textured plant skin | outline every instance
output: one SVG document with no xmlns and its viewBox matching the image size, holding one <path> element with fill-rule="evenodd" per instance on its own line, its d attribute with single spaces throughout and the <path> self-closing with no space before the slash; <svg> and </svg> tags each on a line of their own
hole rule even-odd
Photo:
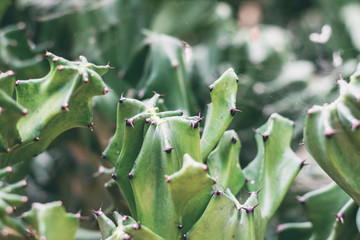
<svg viewBox="0 0 360 240">
<path fill-rule="evenodd" d="M 306 124 L 304 132 L 304 141 L 307 148 L 313 157 L 331 178 L 338 184 L 360 205 L 360 173 L 360 151 L 359 147 L 360 143 L 360 133 L 358 129 L 360 125 L 360 69 L 358 66 L 358 70 L 351 76 L 349 84 L 343 80 L 339 80 L 338 84 L 340 88 L 340 95 L 335 101 L 330 104 L 322 106 L 315 106 L 308 110 L 308 114 L 306 120 Z"/>
<path fill-rule="evenodd" d="M 236 239 L 260 239 L 264 237 L 267 223 L 278 207 L 291 182 L 304 164 L 292 151 L 289 146 L 294 127 L 294 123 L 276 114 L 272 115 L 267 124 L 256 130 L 259 149 L 259 153 L 253 164 L 248 166 L 243 172 L 239 164 L 240 141 L 235 131 L 225 131 L 236 112 L 236 87 L 239 80 L 233 70 L 229 69 L 211 87 L 213 107 L 210 107 L 208 119 L 205 123 L 203 135 L 200 139 L 200 123 L 203 117 L 194 117 L 182 116 L 182 111 L 170 111 L 160 112 L 158 107 L 160 94 L 156 94 L 150 99 L 142 102 L 124 97 L 119 98 L 117 129 L 108 147 L 102 155 L 116 166 L 112 177 L 119 185 L 128 203 L 134 222 L 151 233 L 151 239 L 177 239 L 181 238 L 200 239 Z M 132 236 L 143 240 L 139 235 L 124 231 L 123 225 L 109 220 L 101 210 L 94 212 L 98 220 L 103 239 L 127 239 Z M 245 184 L 247 178 L 246 189 L 251 192 L 250 196 L 242 196 L 244 203 L 242 204 L 237 200 L 240 190 Z M 283 175 L 284 167 L 285 165 L 287 173 Z M 203 152 L 203 147 L 211 149 Z M 214 135 L 209 135 L 212 128 Z M 269 192 L 279 192 L 274 194 Z"/>
<path fill-rule="evenodd" d="M 6 182 L 1 180 L 0 183 L 0 236 L 5 237 L 9 235 L 23 236 L 30 237 L 33 235 L 24 223 L 18 219 L 14 217 L 10 216 L 13 212 L 15 208 L 20 206 L 28 201 L 28 197 L 20 195 L 17 193 L 24 188 L 27 184 L 25 180 L 20 181 L 15 183 L 9 184 Z M 10 167 L 7 167 L 0 169 L 0 179 L 2 179 L 14 170 Z"/>
<path fill-rule="evenodd" d="M 57 202 L 47 203 L 46 204 L 34 203 L 31 210 L 23 214 L 22 218 L 23 218 L 25 223 L 31 226 L 30 229 L 34 234 L 36 239 L 43 240 L 41 239 L 52 240 L 74 239 L 77 229 L 79 225 L 79 216 L 76 214 L 66 213 L 60 201 Z"/>
<path fill-rule="evenodd" d="M 22 113 L 27 116 L 22 116 L 16 125 L 20 138 L 12 136 L 19 143 L 4 153 L 0 153 L 0 166 L 5 166 L 34 156 L 44 151 L 51 142 L 61 133 L 71 128 L 78 127 L 92 127 L 92 111 L 91 100 L 93 96 L 106 94 L 108 90 L 101 77 L 111 67 L 107 66 L 97 66 L 87 62 L 86 58 L 81 56 L 79 62 L 72 62 L 57 56 L 49 52 L 45 53 L 49 60 L 51 68 L 49 73 L 44 77 L 39 79 L 23 80 L 15 80 L 16 103 L 22 107 Z"/>
<path fill-rule="evenodd" d="M 303 207 L 306 215 L 309 222 L 280 224 L 278 228 L 278 239 L 281 240 L 290 239 L 290 236 L 302 236 L 302 239 L 320 240 L 323 239 L 333 240 L 348 239 L 359 239 L 360 235 L 360 232 L 356 225 L 356 215 L 360 208 L 357 205 L 339 186 L 334 183 L 332 183 L 327 186 L 310 192 L 297 198 Z"/>
</svg>

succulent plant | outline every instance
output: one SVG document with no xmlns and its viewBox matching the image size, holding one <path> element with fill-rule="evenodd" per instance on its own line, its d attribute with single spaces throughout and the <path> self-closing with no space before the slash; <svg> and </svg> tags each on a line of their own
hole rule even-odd
<svg viewBox="0 0 360 240">
<path fill-rule="evenodd" d="M 78 127 L 92 127 L 92 111 L 91 100 L 93 96 L 106 94 L 109 91 L 101 77 L 104 74 L 110 69 L 110 65 L 102 66 L 97 66 L 87 62 L 86 58 L 81 56 L 79 62 L 71 62 L 46 51 L 46 57 L 48 57 L 51 67 L 50 72 L 44 77 L 39 79 L 23 80 L 16 80 L 13 78 L 14 72 L 10 71 L 2 75 L 1 81 L 5 83 L 1 92 L 2 96 L 0 121 L 4 121 L 3 124 L 8 124 L 9 128 L 1 128 L 0 166 L 6 166 L 32 157 L 44 151 L 51 142 L 61 133 L 71 128 Z"/>
<path fill-rule="evenodd" d="M 183 115 L 181 111 L 159 111 L 157 104 L 161 95 L 155 94 L 151 99 L 141 102 L 137 100 L 123 97 L 119 98 L 117 126 L 116 132 L 109 145 L 103 153 L 103 157 L 111 162 L 115 167 L 112 177 L 118 183 L 128 203 L 132 218 L 114 212 L 115 223 L 100 210 L 94 212 L 98 220 L 103 239 L 173 239 L 184 238 L 203 239 L 207 238 L 222 239 L 236 238 L 259 239 L 264 237 L 267 224 L 279 205 L 292 181 L 304 164 L 289 147 L 295 123 L 276 114 L 272 115 L 268 122 L 255 132 L 259 151 L 253 162 L 242 171 L 239 162 L 240 140 L 233 130 L 225 131 L 237 112 L 236 105 L 236 98 L 238 79 L 233 70 L 229 69 L 209 87 L 212 101 L 209 107 L 204 129 L 200 138 L 200 123 L 204 117 L 191 117 Z M 239 191 L 245 186 L 250 193 L 249 197 L 244 195 L 245 190 Z M 242 204 L 236 196 L 240 197 Z"/>
<path fill-rule="evenodd" d="M 349 83 L 342 79 L 337 82 L 340 88 L 340 94 L 338 98 L 331 103 L 323 106 L 314 106 L 308 110 L 304 132 L 304 139 L 305 145 L 314 158 L 330 177 L 350 195 L 358 205 L 360 202 L 360 176 L 358 173 L 360 170 L 360 151 L 359 147 L 360 141 L 360 133 L 358 129 L 360 126 L 360 114 L 359 110 L 360 102 L 360 70 L 359 66 L 357 70 L 350 78 Z"/>
</svg>

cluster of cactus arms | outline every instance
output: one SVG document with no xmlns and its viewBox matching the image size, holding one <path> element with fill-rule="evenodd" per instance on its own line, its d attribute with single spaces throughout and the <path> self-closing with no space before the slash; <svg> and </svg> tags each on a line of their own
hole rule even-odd
<svg viewBox="0 0 360 240">
<path fill-rule="evenodd" d="M 104 66 L 98 66 L 88 63 L 85 57 L 81 56 L 80 61 L 72 62 L 57 56 L 47 51 L 45 56 L 48 57 L 51 67 L 49 73 L 44 77 L 39 79 L 21 80 L 15 80 L 14 72 L 10 71 L 1 74 L 0 79 L 2 83 L 0 89 L 1 98 L 0 99 L 0 122 L 8 128 L 0 128 L 0 166 L 6 166 L 32 157 L 44 151 L 51 142 L 61 133 L 71 128 L 78 127 L 92 127 L 92 111 L 91 100 L 93 96 L 106 94 L 108 90 L 100 75 L 105 74 L 110 67 L 108 65 Z"/>
<path fill-rule="evenodd" d="M 119 185 L 128 204 L 132 217 L 123 216 L 114 211 L 115 224 L 101 210 L 94 212 L 98 220 L 103 239 L 178 239 L 179 237 L 193 239 L 262 239 L 265 234 L 266 226 L 282 200 L 292 181 L 304 164 L 289 147 L 294 127 L 294 123 L 276 114 L 272 115 L 266 124 L 255 131 L 258 147 L 258 154 L 252 163 L 242 170 L 239 164 L 240 141 L 235 131 L 226 129 L 237 112 L 236 105 L 236 94 L 239 80 L 233 70 L 229 69 L 219 79 L 209 86 L 212 102 L 209 107 L 202 134 L 200 134 L 200 123 L 204 117 L 191 117 L 183 115 L 182 111 L 160 111 L 158 104 L 160 95 L 156 93 L 150 100 L 141 101 L 123 97 L 119 98 L 117 126 L 115 134 L 102 156 L 114 165 L 113 178 Z"/>
<path fill-rule="evenodd" d="M 21 238 L 32 239 L 46 239 L 50 240 L 63 239 L 74 239 L 75 234 L 79 224 L 80 215 L 76 214 L 66 213 L 61 202 L 55 202 L 44 204 L 36 203 L 32 204 L 32 208 L 27 212 L 23 213 L 20 217 L 12 216 L 14 211 L 29 200 L 26 196 L 19 195 L 19 191 L 22 191 L 27 184 L 28 183 L 24 180 L 9 184 L 4 180 L 7 174 L 14 172 L 12 167 L 1 168 L 0 171 L 0 236 L 5 238 L 9 236 L 13 236 Z"/>
<path fill-rule="evenodd" d="M 357 204 L 360 204 L 360 171 L 360 150 L 359 146 L 360 142 L 360 131 L 358 130 L 360 126 L 360 70 L 359 66 L 357 70 L 350 78 L 349 83 L 342 79 L 338 81 L 340 92 L 339 97 L 330 104 L 322 106 L 315 106 L 308 110 L 304 134 L 304 143 L 311 154 L 314 158 L 330 177 L 352 197 Z"/>
</svg>

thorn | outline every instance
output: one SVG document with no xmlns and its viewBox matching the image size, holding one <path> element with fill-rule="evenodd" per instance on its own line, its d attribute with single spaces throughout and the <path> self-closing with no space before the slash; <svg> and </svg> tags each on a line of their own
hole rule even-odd
<svg viewBox="0 0 360 240">
<path fill-rule="evenodd" d="M 23 143 L 23 139 L 20 139 L 19 144 L 22 144 Z"/>
<path fill-rule="evenodd" d="M 129 179 L 133 179 L 134 175 L 130 172 L 127 176 Z"/>
<path fill-rule="evenodd" d="M 180 231 L 183 227 L 183 225 L 182 224 L 178 224 L 177 227 Z"/>
<path fill-rule="evenodd" d="M 171 177 L 167 175 L 165 175 L 166 181 L 165 179 L 166 183 L 170 183 L 171 181 Z"/>
<path fill-rule="evenodd" d="M 301 146 L 304 146 L 305 144 L 306 143 L 302 142 L 297 145 Z"/>
<path fill-rule="evenodd" d="M 27 109 L 23 109 L 22 112 L 22 113 L 25 117 L 28 113 L 28 110 Z"/>
<path fill-rule="evenodd" d="M 166 95 L 164 94 L 158 94 L 157 92 L 153 91 L 151 91 L 155 94 L 153 95 L 159 95 L 157 96 L 162 97 Z"/>
<path fill-rule="evenodd" d="M 306 159 L 305 159 L 301 161 L 300 165 L 300 169 L 301 169 L 305 166 L 310 164 L 306 162 L 305 163 Z"/>
<path fill-rule="evenodd" d="M 242 111 L 235 108 L 231 108 L 230 112 L 231 116 L 236 116 L 234 115 L 238 112 L 242 112 Z"/>
<path fill-rule="evenodd" d="M 35 137 L 34 140 L 36 142 L 40 140 L 40 138 L 39 137 Z"/>
<path fill-rule="evenodd" d="M 239 78 L 237 76 L 236 78 L 236 82 L 238 83 L 239 82 Z"/>
<path fill-rule="evenodd" d="M 187 240 L 188 238 L 187 234 L 183 234 L 183 236 L 182 236 L 184 240 Z"/>
<path fill-rule="evenodd" d="M 195 129 L 196 128 L 198 127 L 198 121 L 192 121 L 194 120 L 190 121 L 190 126 Z"/>
<path fill-rule="evenodd" d="M 124 103 L 126 99 L 126 98 L 123 97 L 123 93 L 122 92 L 120 99 L 117 101 L 120 103 Z"/>
<path fill-rule="evenodd" d="M 258 195 L 259 193 L 263 188 L 262 186 L 261 188 L 256 191 L 255 194 Z"/>
<path fill-rule="evenodd" d="M 353 119 L 351 122 L 352 126 L 352 131 L 353 131 L 357 130 L 360 126 L 360 120 L 357 119 Z"/>
<path fill-rule="evenodd" d="M 90 218 L 86 216 L 82 216 L 81 214 L 81 210 L 79 210 L 76 214 L 76 216 L 80 221 L 87 220 Z"/>
<path fill-rule="evenodd" d="M 209 87 L 210 92 L 212 92 L 212 91 L 214 87 L 215 86 L 211 85 Z"/>
<path fill-rule="evenodd" d="M 122 219 L 123 221 L 123 222 L 127 221 L 129 217 L 127 215 L 123 215 Z"/>
<path fill-rule="evenodd" d="M 302 204 L 305 204 L 307 199 L 305 198 L 307 197 L 301 196 L 296 196 L 297 200 Z"/>
<path fill-rule="evenodd" d="M 146 118 L 145 121 L 145 123 L 150 123 L 151 119 L 150 118 Z"/>
<path fill-rule="evenodd" d="M 314 109 L 312 108 L 311 108 L 307 110 L 307 115 L 312 115 L 314 113 Z"/>
<path fill-rule="evenodd" d="M 58 65 L 57 68 L 58 71 L 62 71 L 64 68 L 64 66 L 62 65 Z"/>
<path fill-rule="evenodd" d="M 179 65 L 180 64 L 176 61 L 173 61 L 171 64 L 173 68 L 177 68 Z"/>
<path fill-rule="evenodd" d="M 223 192 L 216 189 L 216 190 L 213 191 L 212 194 L 213 195 L 219 196 L 223 194 Z"/>
<path fill-rule="evenodd" d="M 112 179 L 116 180 L 116 178 L 117 178 L 115 173 L 112 173 L 111 178 L 112 176 Z"/>
<path fill-rule="evenodd" d="M 102 213 L 103 215 L 102 206 L 103 203 L 102 202 L 99 208 L 100 209 L 96 211 L 94 210 L 90 210 L 90 212 L 96 216 L 96 217 L 101 215 Z"/>
<path fill-rule="evenodd" d="M 282 223 L 280 226 L 279 224 L 276 230 L 276 234 L 277 232 L 278 234 L 283 232 L 285 229 L 284 225 Z"/>
<path fill-rule="evenodd" d="M 180 115 L 181 115 L 182 117 L 184 112 L 182 110 L 178 110 Z"/>
<path fill-rule="evenodd" d="M 130 240 L 132 237 L 131 236 L 126 234 L 123 238 L 123 240 Z"/>
<path fill-rule="evenodd" d="M 15 82 L 15 86 L 18 86 L 20 84 L 20 80 L 16 80 Z"/>
<path fill-rule="evenodd" d="M 92 131 L 94 131 L 94 126 L 95 126 L 93 122 L 91 122 L 88 124 L 88 128 Z"/>
<path fill-rule="evenodd" d="M 107 94 L 110 90 L 106 87 L 103 88 L 103 93 L 104 95 Z"/>
<path fill-rule="evenodd" d="M 4 152 L 9 153 L 11 149 L 9 147 L 4 150 L 6 151 Z"/>
<path fill-rule="evenodd" d="M 204 171 L 207 172 L 209 170 L 208 165 L 205 165 L 203 168 Z"/>
<path fill-rule="evenodd" d="M 344 223 L 344 213 L 342 212 L 340 212 L 336 214 L 336 221 L 339 222 L 340 221 L 343 225 Z"/>
<path fill-rule="evenodd" d="M 64 110 L 69 111 L 68 104 L 69 103 L 65 103 L 61 106 L 62 110 Z"/>
<path fill-rule="evenodd" d="M 54 56 L 52 60 L 54 63 L 60 60 L 59 59 L 57 56 L 56 56 Z"/>
<path fill-rule="evenodd" d="M 138 230 L 142 228 L 141 227 L 140 222 L 136 222 L 138 223 L 132 225 L 132 227 L 134 230 Z"/>
<path fill-rule="evenodd" d="M 125 118 L 126 124 L 126 126 L 130 126 L 134 128 L 134 119 L 132 118 L 129 119 Z"/>
<path fill-rule="evenodd" d="M 169 153 L 171 153 L 172 149 L 176 149 L 173 147 L 166 147 L 164 151 L 164 152 Z"/>
<path fill-rule="evenodd" d="M 264 142 L 266 142 L 268 140 L 269 136 L 269 134 L 267 133 L 261 134 L 262 137 Z"/>
<path fill-rule="evenodd" d="M 89 82 L 89 78 L 84 78 L 83 81 L 84 83 L 88 83 Z"/>
<path fill-rule="evenodd" d="M 232 137 L 231 141 L 232 141 L 233 144 L 236 144 L 237 140 L 237 138 L 236 137 Z"/>
<path fill-rule="evenodd" d="M 334 129 L 330 127 L 326 127 L 325 130 L 324 134 L 327 139 L 329 139 L 335 134 L 335 130 Z"/>
<path fill-rule="evenodd" d="M 103 159 L 107 158 L 106 157 L 104 152 L 102 152 L 101 157 Z"/>
<path fill-rule="evenodd" d="M 255 208 L 260 205 L 259 204 L 259 203 L 251 207 L 241 207 L 241 209 L 243 209 L 247 212 L 245 213 L 252 214 L 253 213 Z"/>
<path fill-rule="evenodd" d="M 15 75 L 14 71 L 10 70 L 9 69 L 6 73 L 9 75 L 7 76 L 14 76 Z"/>
<path fill-rule="evenodd" d="M 14 172 L 13 171 L 14 169 L 10 166 L 6 167 L 7 174 L 8 173 Z"/>
<path fill-rule="evenodd" d="M 106 66 L 109 70 L 114 69 L 115 69 L 115 67 L 111 67 L 110 64 L 110 62 L 108 62 Z"/>
<path fill-rule="evenodd" d="M 46 50 L 45 55 L 47 57 L 51 57 L 52 53 Z"/>
</svg>

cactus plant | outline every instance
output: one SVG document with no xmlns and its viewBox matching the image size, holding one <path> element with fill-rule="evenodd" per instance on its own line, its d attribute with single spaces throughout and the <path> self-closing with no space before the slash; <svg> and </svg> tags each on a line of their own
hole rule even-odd
<svg viewBox="0 0 360 240">
<path fill-rule="evenodd" d="M 358 129 L 360 126 L 359 104 L 360 98 L 360 90 L 359 86 L 360 80 L 360 66 L 352 76 L 349 83 L 342 79 L 338 81 L 340 89 L 340 94 L 338 98 L 330 104 L 322 106 L 315 106 L 308 110 L 304 132 L 304 141 L 307 148 L 314 158 L 319 164 L 329 175 L 338 184 L 360 205 L 360 176 L 358 173 L 360 169 L 359 155 L 360 155 L 359 145 L 360 133 Z"/>
<path fill-rule="evenodd" d="M 8 98 L 12 97 L 15 85 L 16 101 L 12 99 L 17 108 L 8 108 L 5 104 L 3 108 L 2 121 L 10 122 L 13 130 L 8 133 L 2 131 L 3 138 L 10 142 L 8 144 L 2 143 L 5 147 L 0 154 L 0 166 L 6 166 L 31 157 L 44 151 L 53 140 L 57 136 L 68 129 L 76 127 L 92 127 L 92 115 L 91 98 L 96 95 L 101 95 L 105 94 L 109 91 L 102 80 L 101 76 L 107 72 L 110 66 L 97 66 L 87 62 L 86 58 L 81 56 L 79 62 L 72 62 L 59 57 L 47 51 L 46 55 L 49 59 L 51 67 L 49 74 L 41 79 L 23 80 L 14 81 L 13 77 L 7 84 Z M 15 114 L 10 115 L 10 111 L 21 112 L 24 116 L 19 119 L 19 114 Z M 8 72 L 8 75 L 13 75 L 13 72 Z M 4 81 L 10 77 L 7 75 Z"/>
<path fill-rule="evenodd" d="M 101 210 L 94 212 L 98 220 L 103 239 L 143 239 L 144 235 L 151 239 L 178 239 L 178 237 L 199 239 L 210 238 L 221 239 L 238 238 L 260 239 L 264 237 L 267 223 L 278 207 L 290 184 L 303 165 L 302 161 L 292 151 L 289 146 L 294 128 L 294 123 L 276 114 L 272 115 L 267 124 L 256 130 L 259 153 L 253 162 L 242 171 L 238 160 L 241 144 L 235 131 L 225 131 L 237 112 L 235 99 L 239 80 L 231 68 L 209 87 L 212 100 L 201 139 L 199 129 L 202 116 L 193 117 L 183 116 L 181 111 L 168 111 L 162 112 L 156 107 L 160 97 L 157 93 L 150 99 L 143 102 L 123 97 L 119 98 L 117 127 L 116 132 L 109 145 L 103 153 L 103 157 L 111 162 L 115 167 L 112 177 L 119 185 L 128 203 L 132 218 L 114 213 L 116 224 L 109 219 Z M 248 198 L 239 191 L 244 185 L 251 192 Z M 236 198 L 239 194 L 244 203 L 242 205 Z M 218 231 L 220 225 L 224 231 Z M 231 217 L 227 214 L 231 211 Z"/>
</svg>

